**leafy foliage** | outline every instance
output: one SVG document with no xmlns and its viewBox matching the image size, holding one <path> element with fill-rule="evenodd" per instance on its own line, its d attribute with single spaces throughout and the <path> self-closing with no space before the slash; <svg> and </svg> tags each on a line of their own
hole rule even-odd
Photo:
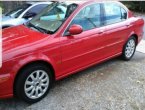
<svg viewBox="0 0 145 110">
<path fill-rule="evenodd" d="M 126 5 L 130 10 L 140 12 L 145 12 L 145 1 L 122 1 L 122 3 Z M 14 2 L 10 1 L 0 1 L 0 6 L 3 10 L 5 12 L 12 10 L 13 8 L 19 6 L 21 4 L 26 3 L 23 1 L 12 1 Z"/>
<path fill-rule="evenodd" d="M 140 12 L 145 12 L 145 1 L 122 1 L 122 3 L 126 5 L 130 10 Z"/>
<path fill-rule="evenodd" d="M 0 0 L 0 6 L 2 9 L 2 2 Z"/>
<path fill-rule="evenodd" d="M 14 9 L 19 6 L 24 4 L 26 2 L 24 1 L 0 1 L 0 7 L 2 7 L 3 11 L 3 13 L 8 12 Z"/>
</svg>

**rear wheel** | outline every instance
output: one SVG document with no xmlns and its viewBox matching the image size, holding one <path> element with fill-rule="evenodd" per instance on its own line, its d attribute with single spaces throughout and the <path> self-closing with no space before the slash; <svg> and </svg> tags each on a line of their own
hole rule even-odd
<svg viewBox="0 0 145 110">
<path fill-rule="evenodd" d="M 136 39 L 133 35 L 132 37 L 130 37 L 124 47 L 122 55 L 123 60 L 129 61 L 133 56 L 136 50 Z"/>
<path fill-rule="evenodd" d="M 32 65 L 27 67 L 23 70 L 22 71 L 18 77 L 17 82 L 16 80 L 15 88 L 16 96 L 21 99 L 25 101 L 26 102 L 30 103 L 34 103 L 39 101 L 46 96 L 52 84 L 52 73 L 48 67 L 44 65 L 40 65 L 41 64 L 37 65 Z"/>
</svg>

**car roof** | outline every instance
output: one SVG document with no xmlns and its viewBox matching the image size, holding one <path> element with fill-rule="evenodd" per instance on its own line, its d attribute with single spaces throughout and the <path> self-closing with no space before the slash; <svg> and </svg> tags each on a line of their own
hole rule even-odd
<svg viewBox="0 0 145 110">
<path fill-rule="evenodd" d="M 75 0 L 73 0 L 69 0 L 71 1 L 62 1 L 65 2 L 67 4 L 73 4 L 71 3 L 80 4 L 87 2 L 88 1 L 83 0 L 85 1 L 79 0 L 81 1 L 77 0 L 73 1 Z"/>
<path fill-rule="evenodd" d="M 40 4 L 49 4 L 54 3 L 50 1 L 48 2 L 41 2 L 35 1 L 37 2 L 26 2 L 26 3 L 31 5 Z"/>
<path fill-rule="evenodd" d="M 115 1 L 115 0 L 113 1 L 113 0 L 112 1 L 109 1 L 109 0 L 108 1 L 104 1 L 104 0 L 68 0 L 68 1 L 65 1 L 65 0 L 60 0 L 61 1 L 66 3 L 76 3 L 76 4 L 91 3 L 91 2 L 106 3 L 106 2 L 111 2 L 111 3 L 121 3 L 119 1 Z M 57 0 L 56 0 L 57 1 Z M 58 1 L 59 1 L 59 0 Z"/>
<path fill-rule="evenodd" d="M 31 5 L 40 4 L 51 4 L 55 2 L 61 2 L 59 3 L 63 2 L 69 5 L 70 4 L 74 3 L 80 5 L 86 3 L 96 2 L 101 3 L 109 2 L 113 2 L 121 4 L 123 4 L 117 1 L 110 1 L 96 0 L 67 0 L 69 1 L 61 0 L 53 0 L 51 1 L 45 1 L 41 2 L 37 1 L 31 1 L 33 2 L 29 1 L 31 2 L 26 2 L 26 3 Z"/>
<path fill-rule="evenodd" d="M 36 4 L 42 4 L 40 3 L 44 4 L 42 3 L 46 4 L 44 3 L 49 4 L 50 4 L 54 2 L 63 2 L 67 4 L 73 4 L 71 3 L 79 4 L 87 2 L 87 0 L 83 0 L 85 1 L 81 0 L 80 1 L 78 0 L 67 0 L 69 1 L 61 0 L 54 0 L 50 1 L 45 1 L 41 2 L 37 1 L 33 1 L 31 2 L 32 1 L 28 2 L 25 3 L 33 5 Z"/>
</svg>

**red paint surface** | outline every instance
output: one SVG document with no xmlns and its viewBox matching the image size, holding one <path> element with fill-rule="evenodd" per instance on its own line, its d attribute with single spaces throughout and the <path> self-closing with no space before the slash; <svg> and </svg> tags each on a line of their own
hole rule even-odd
<svg viewBox="0 0 145 110">
<path fill-rule="evenodd" d="M 83 32 L 80 34 L 72 36 L 63 36 L 63 34 L 68 25 L 73 18 L 81 8 L 91 2 L 86 2 L 88 3 L 80 4 L 76 11 L 69 17 L 58 31 L 54 35 L 43 34 L 30 29 L 22 25 L 15 27 L 10 28 L 3 30 L 2 35 L 3 43 L 2 50 L 2 58 L 3 64 L 0 70 L 0 98 L 4 98 L 13 96 L 13 89 L 14 81 L 18 72 L 21 68 L 29 63 L 36 61 L 44 61 L 48 63 L 53 67 L 55 73 L 55 79 L 58 80 L 76 72 L 77 72 L 93 65 L 104 61 L 119 55 L 121 55 L 123 47 L 130 36 L 134 34 L 138 35 L 138 43 L 140 42 L 143 36 L 143 27 L 144 23 L 143 19 L 137 17 L 133 17 L 128 11 L 129 18 L 125 21 L 107 26 L 102 27 Z"/>
</svg>

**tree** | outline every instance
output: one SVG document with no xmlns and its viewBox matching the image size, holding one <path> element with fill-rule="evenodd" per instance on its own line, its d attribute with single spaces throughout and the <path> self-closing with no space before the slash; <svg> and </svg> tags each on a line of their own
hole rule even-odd
<svg viewBox="0 0 145 110">
<path fill-rule="evenodd" d="M 130 10 L 135 11 L 141 12 L 145 12 L 145 1 L 123 1 L 122 3 L 126 5 Z"/>
<path fill-rule="evenodd" d="M 26 2 L 24 1 L 1 1 L 1 4 L 3 8 L 3 13 L 8 12 L 17 7 L 23 4 L 24 3 Z"/>
</svg>

